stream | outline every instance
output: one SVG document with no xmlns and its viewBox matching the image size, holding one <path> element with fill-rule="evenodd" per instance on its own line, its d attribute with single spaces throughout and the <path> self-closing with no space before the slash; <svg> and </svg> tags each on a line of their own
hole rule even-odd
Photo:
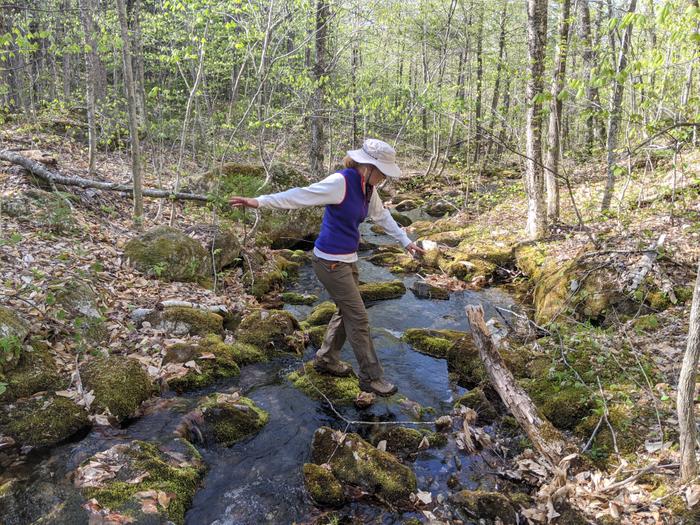
<svg viewBox="0 0 700 525">
<path fill-rule="evenodd" d="M 300 366 L 299 357 L 283 356 L 270 362 L 243 367 L 240 376 L 211 387 L 182 396 L 161 399 L 141 417 L 122 429 L 95 429 L 79 442 L 66 444 L 51 451 L 33 468 L 34 476 L 47 476 L 60 479 L 91 455 L 121 442 L 137 439 L 154 441 L 172 435 L 183 414 L 192 408 L 201 396 L 216 391 L 239 390 L 270 414 L 269 423 L 257 434 L 229 448 L 212 445 L 198 447 L 209 469 L 186 517 L 186 525 L 209 525 L 310 523 L 323 514 L 310 500 L 304 489 L 302 466 L 308 459 L 314 430 L 323 425 L 344 430 L 346 425 L 322 402 L 311 399 L 291 385 L 285 376 Z M 428 415 L 430 420 L 450 412 L 455 399 L 466 391 L 448 381 L 447 361 L 418 353 L 400 339 L 407 328 L 443 328 L 467 330 L 465 305 L 482 303 L 487 318 L 497 316 L 494 306 L 513 309 L 514 300 L 497 288 L 453 293 L 447 301 L 419 299 L 409 290 L 402 298 L 378 302 L 368 308 L 374 343 L 388 380 L 397 383 L 399 394 L 432 410 Z M 448 486 L 448 478 L 457 479 L 463 488 L 498 488 L 493 466 L 500 459 L 488 451 L 471 456 L 458 449 L 452 438 L 444 448 L 421 451 L 410 465 L 416 474 L 419 489 L 447 497 L 452 491 Z M 410 411 L 394 396 L 387 399 L 379 398 L 373 406 L 364 410 L 344 406 L 337 409 L 348 419 L 370 421 L 376 424 L 349 429 L 365 437 L 381 429 L 381 421 L 413 421 Z M 393 512 L 382 506 L 362 501 L 339 509 L 339 515 L 360 523 L 399 523 L 410 517 L 422 518 L 421 514 Z M 298 281 L 289 287 L 290 291 L 318 294 L 319 302 L 329 299 L 308 264 L 301 268 Z M 385 268 L 372 265 L 361 258 L 359 262 L 360 279 L 367 282 L 400 279 Z M 385 244 L 392 239 L 364 230 L 362 235 L 370 242 Z M 302 321 L 313 306 L 285 306 Z M 342 357 L 357 366 L 347 342 Z M 410 274 L 402 277 L 407 288 L 419 277 Z M 315 349 L 308 347 L 303 359 L 312 359 Z"/>
</svg>

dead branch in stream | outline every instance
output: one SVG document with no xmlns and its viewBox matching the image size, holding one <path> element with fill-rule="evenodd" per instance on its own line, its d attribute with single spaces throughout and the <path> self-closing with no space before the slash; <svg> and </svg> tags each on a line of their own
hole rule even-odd
<svg viewBox="0 0 700 525">
<path fill-rule="evenodd" d="M 52 172 L 39 162 L 32 160 L 12 151 L 6 150 L 0 150 L 0 159 L 21 166 L 29 171 L 37 177 L 53 186 L 59 185 L 68 186 L 76 186 L 82 188 L 93 188 L 102 190 L 133 194 L 133 186 L 124 184 L 91 180 L 80 177 L 68 177 Z M 142 195 L 155 198 L 168 198 L 178 200 L 191 200 L 204 202 L 208 202 L 212 200 L 209 196 L 197 194 L 178 192 L 173 192 L 166 190 L 144 189 Z"/>
<path fill-rule="evenodd" d="M 516 419 L 534 446 L 552 468 L 560 463 L 563 457 L 572 451 L 566 443 L 564 438 L 540 413 L 529 396 L 517 382 L 500 355 L 492 338 L 485 322 L 483 308 L 479 306 L 468 305 L 466 311 L 473 339 L 487 372 L 491 383 L 508 409 Z"/>
</svg>

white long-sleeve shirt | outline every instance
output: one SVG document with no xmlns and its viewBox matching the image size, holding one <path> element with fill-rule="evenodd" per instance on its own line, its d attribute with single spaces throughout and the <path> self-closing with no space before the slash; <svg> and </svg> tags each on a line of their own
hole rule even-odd
<svg viewBox="0 0 700 525">
<path fill-rule="evenodd" d="M 306 187 L 294 188 L 274 194 L 262 195 L 256 198 L 260 207 L 279 209 L 296 209 L 314 206 L 321 206 L 341 203 L 345 196 L 345 177 L 339 173 L 335 173 L 322 180 Z M 404 248 L 412 242 L 404 231 L 396 222 L 391 215 L 390 211 L 384 207 L 376 191 L 373 191 L 369 204 L 368 217 L 381 227 L 401 244 Z M 329 260 L 347 262 L 355 262 L 358 258 L 357 253 L 337 255 L 325 253 L 314 247 L 314 253 L 317 257 Z"/>
</svg>

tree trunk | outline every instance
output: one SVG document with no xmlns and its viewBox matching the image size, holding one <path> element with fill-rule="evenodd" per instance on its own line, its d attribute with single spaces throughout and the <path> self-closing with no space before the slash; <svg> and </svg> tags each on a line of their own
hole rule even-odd
<svg viewBox="0 0 700 525">
<path fill-rule="evenodd" d="M 560 142 L 562 127 L 562 102 L 559 97 L 564 87 L 568 49 L 570 21 L 570 0 L 562 0 L 559 33 L 559 46 L 556 61 L 554 68 L 551 91 L 552 100 L 550 109 L 546 158 L 545 163 L 545 178 L 547 194 L 547 216 L 549 221 L 559 221 L 559 206 L 560 202 L 558 182 L 556 176 L 558 169 L 560 154 Z"/>
<path fill-rule="evenodd" d="M 139 126 L 142 127 L 146 126 L 147 114 L 145 88 L 144 58 L 143 41 L 141 26 L 140 22 L 141 14 L 142 0 L 135 0 L 133 10 L 133 39 L 135 55 L 134 57 L 135 83 L 135 91 L 137 107 L 137 112 L 139 120 Z"/>
<path fill-rule="evenodd" d="M 138 122 L 131 49 L 126 10 L 124 0 L 116 0 L 122 40 L 122 58 L 124 74 L 124 80 L 129 116 L 128 120 L 131 145 L 132 168 L 133 178 L 133 214 L 136 225 L 140 228 L 143 214 L 143 199 L 142 192 L 143 184 L 141 168 L 141 159 L 140 144 L 138 132 Z"/>
<path fill-rule="evenodd" d="M 488 156 L 493 146 L 497 118 L 499 97 L 500 97 L 500 86 L 503 67 L 503 60 L 505 49 L 506 24 L 508 3 L 504 1 L 503 8 L 500 19 L 500 24 L 498 61 L 496 67 L 496 75 L 490 109 L 491 113 L 489 127 L 489 139 L 486 154 Z"/>
<path fill-rule="evenodd" d="M 482 121 L 483 77 L 483 37 L 484 15 L 484 8 L 482 5 L 478 23 L 476 45 L 477 43 L 476 56 L 476 88 L 475 105 L 474 120 L 475 124 L 474 147 L 473 161 L 475 164 L 478 160 L 481 152 L 482 134 L 481 127 Z"/>
<path fill-rule="evenodd" d="M 325 144 L 324 129 L 324 98 L 325 90 L 323 85 L 324 77 L 327 73 L 327 28 L 330 12 L 329 6 L 326 0 L 317 0 L 316 7 L 315 60 L 313 71 L 313 77 L 315 84 L 315 89 L 311 104 L 312 114 L 310 123 L 311 141 L 309 157 L 312 176 L 318 179 L 323 175 L 325 169 L 324 164 L 324 148 Z"/>
<path fill-rule="evenodd" d="M 357 70 L 359 66 L 359 46 L 357 42 L 353 40 L 351 55 L 351 93 L 352 101 L 351 130 L 352 148 L 355 149 L 359 146 L 359 137 L 357 119 L 357 114 L 359 111 L 359 98 L 357 88 Z M 399 76 L 402 77 L 403 62 L 401 61 Z M 399 80 L 399 85 L 401 85 L 401 77 Z"/>
<path fill-rule="evenodd" d="M 700 262 L 693 295 L 690 317 L 690 323 L 686 349 L 678 381 L 677 410 L 680 430 L 681 480 L 687 482 L 696 477 L 698 473 L 698 468 L 696 456 L 696 424 L 694 415 L 695 403 L 695 392 L 696 374 L 700 353 Z"/>
<path fill-rule="evenodd" d="M 621 77 L 627 65 L 627 52 L 629 48 L 632 32 L 632 23 L 630 22 L 625 29 L 620 46 L 619 57 L 617 63 L 615 79 L 613 85 L 613 94 L 611 99 L 608 124 L 606 145 L 607 157 L 607 179 L 601 205 L 601 209 L 605 211 L 609 209 L 614 189 L 615 179 L 615 170 L 617 159 L 618 131 L 621 118 L 621 111 L 622 101 L 625 79 Z M 636 0 L 631 0 L 629 6 L 628 13 L 634 13 L 636 9 Z"/>
<path fill-rule="evenodd" d="M 526 230 L 529 239 L 539 239 L 546 235 L 547 231 L 546 212 L 544 202 L 544 186 L 542 162 L 542 142 L 541 131 L 542 121 L 540 96 L 542 92 L 544 65 L 544 54 L 547 30 L 547 0 L 527 0 L 527 34 L 529 65 L 529 72 L 526 91 L 526 166 L 525 183 L 528 200 L 528 214 Z"/>
<path fill-rule="evenodd" d="M 579 38 L 582 44 L 582 56 L 584 64 L 583 78 L 586 85 L 586 99 L 587 109 L 589 113 L 586 119 L 586 137 L 585 141 L 587 153 L 592 154 L 595 138 L 595 118 L 593 113 L 597 111 L 599 102 L 598 88 L 593 86 L 592 79 L 595 66 L 596 56 L 592 40 L 589 0 L 578 0 L 580 5 L 579 32 Z"/>
<path fill-rule="evenodd" d="M 469 305 L 466 310 L 472 336 L 488 375 L 490 382 L 505 405 L 525 432 L 535 448 L 546 460 L 550 467 L 556 467 L 564 456 L 571 451 L 564 438 L 539 412 L 535 405 L 524 389 L 520 386 L 500 355 L 490 335 L 490 331 L 484 320 L 483 307 Z"/>
<path fill-rule="evenodd" d="M 96 160 L 97 134 L 95 117 L 96 111 L 95 84 L 95 78 L 97 66 L 97 44 L 94 38 L 96 33 L 93 20 L 93 9 L 92 0 L 79 0 L 79 9 L 81 21 L 85 35 L 85 42 L 90 49 L 84 52 L 86 72 L 85 78 L 86 86 L 86 95 L 88 126 L 89 150 L 89 163 L 88 174 L 93 175 L 96 170 Z"/>
</svg>

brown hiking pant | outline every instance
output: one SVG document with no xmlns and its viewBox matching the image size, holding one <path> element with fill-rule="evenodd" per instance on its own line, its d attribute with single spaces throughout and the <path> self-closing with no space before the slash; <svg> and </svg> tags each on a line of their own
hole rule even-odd
<svg viewBox="0 0 700 525">
<path fill-rule="evenodd" d="M 316 355 L 319 360 L 330 362 L 339 362 L 341 350 L 347 336 L 360 367 L 359 378 L 364 381 L 372 381 L 383 377 L 383 369 L 377 357 L 370 334 L 368 316 L 358 286 L 359 282 L 358 271 L 356 263 L 349 263 L 327 260 L 312 256 L 312 265 L 316 275 L 327 290 L 338 308 L 329 323 L 321 348 Z"/>
</svg>

